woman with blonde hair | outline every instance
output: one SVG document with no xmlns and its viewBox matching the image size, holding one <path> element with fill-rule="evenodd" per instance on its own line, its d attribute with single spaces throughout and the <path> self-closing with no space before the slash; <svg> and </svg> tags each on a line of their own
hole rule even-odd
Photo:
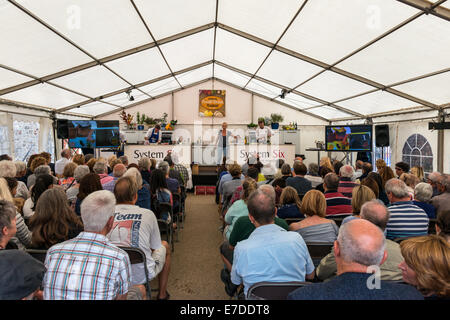
<svg viewBox="0 0 450 320">
<path fill-rule="evenodd" d="M 277 211 L 277 216 L 282 219 L 289 218 L 304 218 L 304 216 L 301 212 L 301 202 L 296 190 L 292 187 L 288 186 L 283 189 L 280 198 L 280 207 Z"/>
<path fill-rule="evenodd" d="M 376 164 L 377 172 L 378 172 L 383 168 L 387 166 L 386 162 L 382 159 L 378 159 L 376 160 Z"/>
<path fill-rule="evenodd" d="M 83 154 L 75 154 L 73 158 L 72 157 L 72 162 L 78 165 L 84 165 L 85 163 L 85 158 Z"/>
<path fill-rule="evenodd" d="M 224 231 L 225 236 L 227 240 L 228 240 L 231 233 L 233 229 L 234 224 L 238 218 L 248 215 L 247 201 L 249 197 L 258 187 L 256 181 L 252 178 L 246 178 L 242 184 L 243 189 L 242 191 L 242 195 L 241 199 L 234 202 L 228 210 L 225 215 L 224 220 L 227 225 Z"/>
<path fill-rule="evenodd" d="M 17 229 L 15 237 L 12 238 L 12 241 L 20 248 L 24 248 L 31 243 L 31 234 L 23 219 L 22 215 L 16 210 L 16 227 Z M 0 178 L 0 200 L 8 201 L 14 204 L 14 201 L 7 182 L 4 178 Z"/>
<path fill-rule="evenodd" d="M 332 171 L 330 172 L 334 172 L 334 168 L 331 162 L 330 158 L 325 156 L 320 159 L 320 163 L 319 167 L 326 167 Z M 340 173 L 335 173 L 338 174 Z"/>
<path fill-rule="evenodd" d="M 351 220 L 359 218 L 360 211 L 363 204 L 376 198 L 375 194 L 372 190 L 372 189 L 367 186 L 363 185 L 359 185 L 354 188 L 353 187 L 351 204 L 352 206 L 352 211 L 353 215 L 347 217 L 342 221 L 342 225 L 343 224 Z"/>
<path fill-rule="evenodd" d="M 427 236 L 414 237 L 403 241 L 400 244 L 401 253 L 404 260 L 399 266 L 402 272 L 404 282 L 408 283 L 416 287 L 424 295 L 425 299 L 450 299 L 450 244 L 444 238 L 437 235 L 429 235 Z"/>
<path fill-rule="evenodd" d="M 72 162 L 68 162 L 64 167 L 63 172 L 63 176 L 59 181 L 59 185 L 60 185 L 66 190 L 72 186 L 75 183 L 74 172 L 78 165 L 76 163 Z"/>
<path fill-rule="evenodd" d="M 80 218 L 73 212 L 68 203 L 65 193 L 59 188 L 53 188 L 45 191 L 39 198 L 37 202 L 35 213 L 30 220 L 30 229 L 32 232 L 32 243 L 30 247 L 37 249 L 47 249 L 56 244 L 73 238 L 83 231 L 83 225 Z"/>
<path fill-rule="evenodd" d="M 416 185 L 421 182 L 418 177 L 412 174 L 408 173 L 402 173 L 399 179 L 403 181 L 406 185 L 414 190 Z"/>
<path fill-rule="evenodd" d="M 423 168 L 420 166 L 415 166 L 410 169 L 410 173 L 415 176 L 418 177 L 420 183 L 421 182 L 425 182 L 425 178 Z"/>
<path fill-rule="evenodd" d="M 395 178 L 395 175 L 392 169 L 388 166 L 384 167 L 379 170 L 380 177 L 381 175 L 383 190 L 385 187 L 385 185 L 387 181 L 393 178 Z"/>
<path fill-rule="evenodd" d="M 326 214 L 326 198 L 322 192 L 315 190 L 309 190 L 302 199 L 301 212 L 305 215 L 305 219 L 298 222 L 290 224 L 289 230 L 298 232 L 301 235 L 305 242 L 326 242 L 330 243 L 336 241 L 339 229 L 333 220 L 325 218 Z"/>
</svg>

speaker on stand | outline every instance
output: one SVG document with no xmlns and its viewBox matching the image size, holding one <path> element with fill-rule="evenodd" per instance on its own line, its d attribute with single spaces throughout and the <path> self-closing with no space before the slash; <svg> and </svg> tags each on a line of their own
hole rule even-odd
<svg viewBox="0 0 450 320">
<path fill-rule="evenodd" d="M 382 157 L 384 160 L 384 147 L 388 147 L 390 143 L 389 132 L 389 126 L 387 125 L 376 125 L 375 128 L 375 143 L 376 147 L 381 147 L 382 149 Z"/>
</svg>

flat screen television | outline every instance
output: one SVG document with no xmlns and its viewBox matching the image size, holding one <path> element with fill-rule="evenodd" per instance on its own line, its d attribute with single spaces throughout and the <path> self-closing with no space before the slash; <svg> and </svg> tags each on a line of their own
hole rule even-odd
<svg viewBox="0 0 450 320">
<path fill-rule="evenodd" d="M 360 151 L 371 152 L 372 150 L 372 125 L 349 125 L 345 126 L 326 126 L 325 131 L 325 135 L 326 151 L 341 151 L 356 152 Z"/>
<path fill-rule="evenodd" d="M 105 121 L 83 120 L 68 120 L 68 133 L 69 147 L 74 148 L 85 148 L 108 147 L 117 147 L 120 145 L 119 126 L 119 121 Z"/>
</svg>

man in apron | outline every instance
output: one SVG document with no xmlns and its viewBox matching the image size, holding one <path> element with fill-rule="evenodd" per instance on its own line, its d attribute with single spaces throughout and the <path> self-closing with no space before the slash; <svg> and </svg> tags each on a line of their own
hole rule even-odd
<svg viewBox="0 0 450 320">
<path fill-rule="evenodd" d="M 149 143 L 156 143 L 160 144 L 161 142 L 161 126 L 158 124 L 156 124 L 154 128 L 149 129 L 145 137 L 145 140 L 148 140 Z"/>
</svg>

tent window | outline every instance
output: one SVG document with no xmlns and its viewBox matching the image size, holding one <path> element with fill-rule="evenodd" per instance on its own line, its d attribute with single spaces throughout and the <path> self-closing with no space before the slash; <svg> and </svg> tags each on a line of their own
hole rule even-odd
<svg viewBox="0 0 450 320">
<path fill-rule="evenodd" d="M 10 144 L 8 132 L 8 127 L 6 126 L 0 126 L 0 137 L 1 135 L 2 139 L 0 139 L 0 154 L 10 154 Z"/>
<path fill-rule="evenodd" d="M 51 155 L 51 161 L 54 163 L 55 160 L 54 147 L 53 130 L 49 130 L 49 131 L 46 144 L 46 152 L 50 153 Z"/>
<path fill-rule="evenodd" d="M 387 166 L 391 166 L 391 159 L 392 151 L 390 146 L 386 147 L 375 147 L 375 160 L 378 159 L 382 159 L 386 162 Z"/>
<path fill-rule="evenodd" d="M 411 168 L 415 166 L 422 166 L 425 173 L 431 173 L 433 170 L 433 154 L 431 146 L 427 139 L 423 136 L 419 134 L 412 134 L 406 141 L 403 148 L 402 157 L 402 161 L 403 161 L 409 164 Z"/>
<path fill-rule="evenodd" d="M 32 154 L 35 154 L 39 152 L 39 131 L 40 127 L 39 122 L 33 121 L 17 121 L 17 120 L 13 122 L 14 144 L 15 156 L 15 160 L 25 161 L 26 162 Z"/>
</svg>

